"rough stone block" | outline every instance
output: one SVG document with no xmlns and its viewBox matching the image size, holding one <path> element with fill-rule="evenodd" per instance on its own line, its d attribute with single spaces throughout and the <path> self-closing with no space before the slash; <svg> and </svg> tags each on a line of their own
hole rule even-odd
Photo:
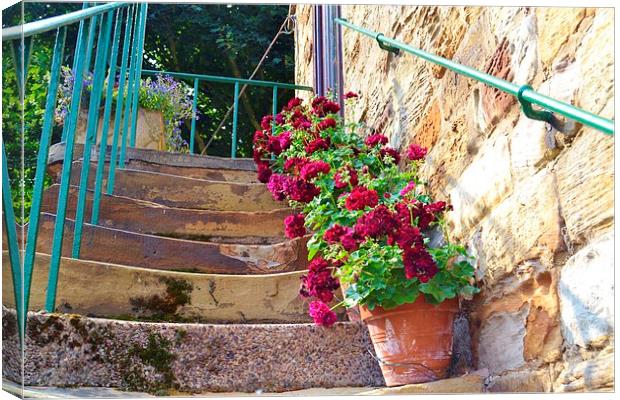
<svg viewBox="0 0 620 400">
<path fill-rule="evenodd" d="M 471 243 L 478 256 L 478 276 L 482 277 L 486 285 L 492 285 L 511 272 L 520 264 L 527 260 L 542 259 L 546 264 L 550 264 L 554 253 L 563 249 L 564 245 L 561 236 L 561 219 L 553 174 L 546 168 L 519 185 L 519 190 L 499 205 L 481 222 L 476 235 L 474 235 Z M 489 164 L 488 168 L 494 171 L 499 169 Z"/>
<path fill-rule="evenodd" d="M 361 395 L 369 395 L 373 396 L 386 395 L 391 395 L 435 393 L 480 393 L 484 391 L 484 375 L 473 373 L 467 375 L 425 383 L 407 385 L 390 388 L 383 388 L 365 392 L 359 393 Z"/>
<path fill-rule="evenodd" d="M 609 392 L 614 390 L 614 354 L 613 347 L 609 347 L 602 351 L 594 358 L 578 362 L 569 362 L 566 369 L 561 372 L 554 384 L 554 391 L 559 392 L 585 392 L 594 391 Z"/>
<path fill-rule="evenodd" d="M 538 35 L 541 43 L 545 44 L 539 48 L 540 57 L 544 66 L 549 67 L 560 49 L 568 40 L 570 35 L 574 33 L 585 16 L 585 9 L 581 8 L 555 7 L 538 7 L 534 9 L 536 15 Z"/>
<path fill-rule="evenodd" d="M 479 152 L 476 159 L 466 168 L 460 177 L 454 177 L 455 185 L 450 192 L 450 201 L 455 210 L 448 215 L 453 227 L 452 235 L 457 238 L 462 238 L 487 214 L 503 199 L 512 192 L 512 182 L 510 168 L 510 157 L 508 140 L 505 135 L 497 134 L 493 139 L 487 142 Z"/>
<path fill-rule="evenodd" d="M 525 364 L 524 353 L 524 340 L 526 332 L 525 325 L 529 307 L 527 305 L 517 312 L 509 313 L 499 313 L 494 315 L 483 323 L 478 345 L 478 368 L 487 368 L 491 374 L 498 374 L 505 371 L 517 369 Z"/>
<path fill-rule="evenodd" d="M 519 371 L 509 372 L 500 376 L 492 377 L 487 386 L 487 390 L 490 392 L 531 392 L 548 392 L 552 391 L 552 380 L 550 372 L 548 369 L 535 370 L 526 369 Z"/>
<path fill-rule="evenodd" d="M 570 258 L 562 269 L 559 284 L 559 294 L 561 309 L 562 332 L 567 344 L 584 347 L 594 344 L 599 344 L 607 340 L 614 332 L 613 306 L 614 292 L 614 241 L 611 233 L 589 244 Z"/>
<path fill-rule="evenodd" d="M 584 128 L 569 149 L 564 150 L 558 158 L 555 168 L 560 202 L 562 213 L 570 241 L 576 243 L 585 243 L 591 238 L 604 232 L 612 226 L 614 218 L 614 138 L 593 129 Z"/>
</svg>

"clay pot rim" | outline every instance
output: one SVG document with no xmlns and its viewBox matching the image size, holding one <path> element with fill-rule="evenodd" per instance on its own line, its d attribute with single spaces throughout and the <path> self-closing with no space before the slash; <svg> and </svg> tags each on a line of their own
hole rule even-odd
<svg viewBox="0 0 620 400">
<path fill-rule="evenodd" d="M 455 313 L 459 311 L 459 300 L 458 296 L 454 298 L 445 300 L 439 304 L 435 305 L 427 302 L 422 294 L 416 298 L 414 302 L 403 304 L 388 310 L 383 309 L 381 306 L 377 306 L 371 311 L 364 305 L 359 305 L 359 312 L 361 320 L 365 322 L 378 318 L 382 318 L 386 315 L 396 315 L 409 312 L 412 308 L 419 309 L 422 307 L 428 307 L 429 313 L 436 312 L 450 312 Z"/>
</svg>

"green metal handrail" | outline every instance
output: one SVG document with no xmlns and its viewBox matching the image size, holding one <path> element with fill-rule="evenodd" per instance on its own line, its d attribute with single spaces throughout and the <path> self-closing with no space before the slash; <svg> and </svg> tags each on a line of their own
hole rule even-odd
<svg viewBox="0 0 620 400">
<path fill-rule="evenodd" d="M 610 135 L 614 135 L 614 121 L 600 116 L 544 95 L 537 92 L 527 85 L 518 85 L 436 55 L 411 46 L 377 32 L 366 29 L 341 18 L 336 18 L 334 22 L 375 39 L 384 50 L 397 53 L 401 50 L 416 56 L 493 87 L 516 97 L 521 104 L 524 112 L 529 118 L 546 121 L 555 125 L 555 119 L 550 112 L 532 110 L 531 104 L 535 104 L 546 109 L 557 113 Z"/>
<path fill-rule="evenodd" d="M 190 130 L 190 153 L 194 154 L 195 130 L 196 128 L 195 119 L 200 81 L 205 81 L 230 84 L 234 84 L 233 105 L 233 121 L 231 143 L 231 158 L 236 158 L 237 142 L 238 112 L 239 107 L 240 85 L 241 84 L 272 88 L 272 107 L 273 115 L 277 114 L 277 97 L 278 89 L 286 89 L 308 91 L 313 91 L 313 87 L 278 82 L 228 77 L 209 75 L 188 73 L 148 70 L 142 70 L 142 74 L 147 75 L 157 75 L 162 74 L 181 79 L 193 80 L 194 84 L 193 99 L 193 117 Z"/>
<path fill-rule="evenodd" d="M 69 111 L 65 117 L 61 141 L 65 143 L 65 155 L 60 176 L 60 181 L 52 243 L 45 307 L 49 312 L 54 310 L 67 213 L 68 198 L 71 181 L 76 130 L 82 102 L 83 80 L 94 61 L 93 88 L 90 95 L 82 164 L 76 209 L 72 251 L 74 257 L 79 257 L 85 213 L 91 148 L 97 139 L 99 112 L 105 81 L 109 79 L 106 94 L 104 118 L 95 183 L 95 191 L 91 219 L 97 224 L 99 203 L 102 187 L 104 161 L 113 87 L 112 81 L 115 75 L 124 12 L 126 17 L 121 72 L 121 80 L 114 124 L 113 155 L 120 140 L 124 145 L 136 122 L 136 114 L 129 106 L 136 107 L 130 98 L 137 100 L 146 21 L 147 4 L 122 3 L 118 2 L 90 7 L 92 3 L 86 2 L 82 10 L 14 27 L 3 29 L 3 41 L 11 40 L 16 48 L 15 61 L 18 89 L 22 92 L 28 65 L 25 55 L 30 44 L 23 39 L 56 29 L 56 39 L 54 44 L 37 160 L 26 244 L 22 257 L 17 241 L 16 226 L 7 160 L 2 142 L 2 156 L 3 215 L 7 237 L 18 319 L 20 340 L 23 336 L 35 261 L 46 168 L 51 141 L 60 75 L 68 26 L 79 22 L 72 68 L 74 79 Z M 132 62 L 127 68 L 127 54 L 131 54 Z M 125 76 L 130 76 L 130 82 L 125 88 L 124 81 Z M 117 166 L 114 160 L 109 166 L 113 172 Z M 116 24 L 113 31 L 112 25 L 115 18 Z M 123 105 L 127 106 L 123 114 Z"/>
<path fill-rule="evenodd" d="M 16 26 L 5 28 L 2 31 L 2 41 L 9 40 L 17 40 L 57 29 L 92 17 L 98 15 L 114 10 L 118 8 L 127 6 L 126 2 L 116 2 L 92 7 L 58 16 L 48 18 Z"/>
</svg>

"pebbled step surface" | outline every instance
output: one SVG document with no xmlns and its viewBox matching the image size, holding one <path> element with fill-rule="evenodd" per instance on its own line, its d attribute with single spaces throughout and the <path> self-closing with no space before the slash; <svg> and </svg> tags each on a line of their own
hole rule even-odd
<svg viewBox="0 0 620 400">
<path fill-rule="evenodd" d="M 283 220 L 293 212 L 287 208 L 272 211 L 258 212 L 214 211 L 175 208 L 120 196 L 104 194 L 101 199 L 99 225 L 113 228 L 141 233 L 204 241 L 233 243 L 266 244 L 285 241 Z M 57 201 L 60 185 L 54 184 L 43 192 L 42 211 L 55 215 L 57 208 Z M 71 216 L 75 215 L 78 187 L 71 187 L 68 195 L 67 215 Z M 87 196 L 85 220 L 90 222 L 92 205 L 92 192 L 88 191 Z"/>
<path fill-rule="evenodd" d="M 311 322 L 307 312 L 307 305 L 298 294 L 299 282 L 303 271 L 268 275 L 239 275 L 195 274 L 153 270 L 99 262 L 62 258 L 60 267 L 56 306 L 56 311 L 60 312 L 110 318 L 180 321 L 223 323 L 276 322 L 280 323 Z M 50 259 L 48 254 L 36 253 L 30 304 L 30 310 L 44 310 Z M 5 283 L 2 295 L 3 305 L 11 307 L 15 305 L 8 252 L 4 250 L 2 274 Z"/>
<path fill-rule="evenodd" d="M 223 244 L 170 238 L 152 235 L 148 235 L 94 225 L 83 224 L 80 259 L 112 263 L 152 269 L 189 272 L 228 274 L 264 274 L 303 270 L 308 267 L 306 242 L 310 236 L 281 242 L 273 245 Z M 37 251 L 50 254 L 51 250 L 55 220 L 55 215 L 42 213 L 40 218 Z M 73 239 L 74 220 L 66 219 L 62 255 L 70 256 Z"/>
<path fill-rule="evenodd" d="M 183 391 L 248 392 L 259 390 L 270 392 L 297 390 L 315 387 L 329 388 L 334 387 L 385 386 L 365 325 L 357 323 L 338 323 L 328 329 L 309 324 L 282 324 L 238 325 L 147 323 L 88 318 L 75 315 L 34 313 L 28 315 L 24 377 L 25 385 L 56 386 L 108 386 L 133 391 L 150 391 L 170 386 Z M 21 369 L 15 312 L 3 307 L 3 368 L 6 379 L 19 380 Z"/>
</svg>

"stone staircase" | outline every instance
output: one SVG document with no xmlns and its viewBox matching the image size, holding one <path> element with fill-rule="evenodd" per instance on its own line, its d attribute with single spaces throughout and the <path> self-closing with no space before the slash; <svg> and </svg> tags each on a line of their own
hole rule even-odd
<svg viewBox="0 0 620 400">
<path fill-rule="evenodd" d="M 61 264 L 55 313 L 45 313 L 44 309 L 59 183 L 52 184 L 44 192 L 27 325 L 23 381 L 32 397 L 112 396 L 173 395 L 195 393 L 202 396 L 283 393 L 294 395 L 436 393 L 482 392 L 483 377 L 475 374 L 431 383 L 383 389 L 384 383 L 365 325 L 350 321 L 341 309 L 338 322 L 331 329 L 314 326 L 307 314 L 307 303 L 298 295 L 299 281 L 307 267 L 306 237 L 289 240 L 283 234 L 283 220 L 292 211 L 273 201 L 265 185 L 257 182 L 254 161 L 162 152 L 128 148 L 125 168 L 117 170 L 114 195 L 102 195 L 98 225 L 84 224 L 80 259 L 70 258 L 82 154 L 82 145 L 75 147 Z M 22 382 L 17 326 L 8 253 L 4 239 L 3 258 L 3 388 L 18 393 L 16 382 Z M 48 172 L 57 183 L 64 159 L 64 144 L 56 144 L 50 148 Z M 84 221 L 90 221 L 94 183 L 90 180 Z M 96 157 L 92 162 L 90 176 L 95 174 Z"/>
<path fill-rule="evenodd" d="M 299 280 L 307 265 L 306 237 L 290 240 L 283 236 L 283 220 L 291 211 L 274 201 L 265 186 L 257 182 L 252 160 L 236 160 L 128 148 L 126 166 L 116 172 L 115 195 L 102 195 L 99 225 L 84 225 L 80 260 L 70 258 L 78 186 L 70 187 L 63 253 L 59 275 L 56 309 L 54 313 L 41 312 L 44 306 L 59 184 L 53 184 L 44 193 L 26 336 L 25 385 L 46 386 L 114 387 L 124 390 L 155 393 L 184 392 L 277 392 L 316 388 L 384 386 L 383 380 L 365 327 L 340 315 L 342 322 L 329 329 L 314 326 L 307 315 L 307 305 L 298 295 Z M 3 248 L 3 345 L 4 377 L 17 382 L 21 381 L 12 286 L 7 248 Z M 64 145 L 51 147 L 48 171 L 57 180 L 64 158 Z M 76 146 L 72 171 L 72 186 L 79 183 L 82 147 Z M 85 221 L 90 221 L 93 181 L 90 181 Z M 95 159 L 89 175 L 95 176 Z"/>
</svg>

